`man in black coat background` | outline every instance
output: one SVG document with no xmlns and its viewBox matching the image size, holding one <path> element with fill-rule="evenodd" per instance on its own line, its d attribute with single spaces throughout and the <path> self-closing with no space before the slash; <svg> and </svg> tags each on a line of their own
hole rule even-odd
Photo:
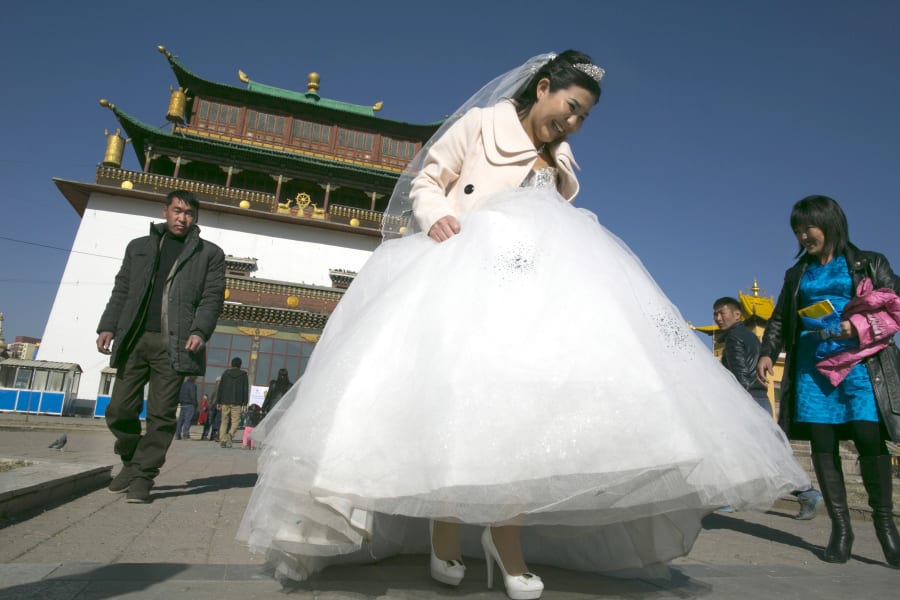
<svg viewBox="0 0 900 600">
<path fill-rule="evenodd" d="M 721 331 L 719 339 L 723 346 L 721 361 L 724 367 L 730 371 L 741 385 L 770 417 L 775 418 L 767 393 L 767 387 L 761 383 L 757 377 L 757 367 L 761 344 L 756 335 L 744 325 L 741 305 L 738 300 L 732 297 L 723 297 L 715 301 L 713 307 L 713 319 Z M 792 492 L 800 504 L 800 510 L 794 518 L 800 520 L 813 519 L 816 515 L 816 509 L 822 498 L 821 493 L 812 486 L 805 490 L 796 490 Z"/>
<path fill-rule="evenodd" d="M 192 193 L 178 189 L 167 195 L 162 212 L 165 222 L 151 225 L 149 235 L 129 242 L 110 298 L 98 325 L 97 347 L 99 352 L 111 355 L 110 365 L 117 369 L 115 383 L 106 414 L 107 425 L 116 438 L 115 449 L 124 466 L 108 487 L 114 493 L 127 492 L 128 503 L 148 503 L 154 479 L 165 461 L 166 453 L 175 435 L 178 394 L 185 376 L 204 374 L 206 365 L 205 345 L 213 332 L 224 301 L 225 277 L 224 253 L 218 246 L 200 238 L 197 220 L 200 205 Z M 146 429 L 143 435 L 139 416 L 143 407 L 143 388 L 148 386 Z"/>
</svg>

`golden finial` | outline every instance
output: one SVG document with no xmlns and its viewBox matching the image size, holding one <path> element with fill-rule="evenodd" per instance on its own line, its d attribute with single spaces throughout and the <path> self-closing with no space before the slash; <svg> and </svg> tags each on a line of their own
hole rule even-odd
<svg viewBox="0 0 900 600">
<path fill-rule="evenodd" d="M 317 94 L 319 89 L 320 75 L 315 72 L 311 72 L 308 76 L 308 93 Z"/>
<path fill-rule="evenodd" d="M 372 107 L 373 111 L 379 111 L 382 109 L 383 105 L 383 101 L 377 101 Z"/>
<path fill-rule="evenodd" d="M 245 84 L 249 83 L 249 78 L 246 73 L 239 69 L 238 72 L 238 77 L 241 82 Z"/>
<path fill-rule="evenodd" d="M 759 286 L 756 278 L 754 278 L 753 284 L 751 288 L 754 297 L 758 297 L 759 295 L 760 288 Z"/>
<path fill-rule="evenodd" d="M 100 99 L 99 102 L 100 106 L 107 108 L 114 111 L 116 107 L 115 106 L 114 104 L 105 99 Z"/>
<path fill-rule="evenodd" d="M 157 48 L 158 52 L 159 52 L 167 57 L 165 58 L 171 58 L 171 53 L 162 45 L 158 45 Z"/>
</svg>

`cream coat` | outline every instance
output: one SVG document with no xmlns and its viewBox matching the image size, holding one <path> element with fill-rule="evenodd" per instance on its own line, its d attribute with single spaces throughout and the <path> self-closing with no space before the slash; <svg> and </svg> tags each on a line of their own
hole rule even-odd
<svg viewBox="0 0 900 600">
<path fill-rule="evenodd" d="M 538 153 L 520 123 L 514 105 L 507 100 L 492 107 L 483 109 L 473 108 L 460 118 L 430 149 L 422 169 L 413 182 L 410 195 L 416 221 L 423 231 L 428 232 L 436 221 L 447 215 L 458 217 L 477 208 L 496 193 L 515 189 L 521 185 L 538 158 Z M 567 141 L 562 141 L 551 149 L 558 171 L 557 189 L 566 200 L 571 201 L 580 189 L 574 171 L 577 167 Z"/>
</svg>

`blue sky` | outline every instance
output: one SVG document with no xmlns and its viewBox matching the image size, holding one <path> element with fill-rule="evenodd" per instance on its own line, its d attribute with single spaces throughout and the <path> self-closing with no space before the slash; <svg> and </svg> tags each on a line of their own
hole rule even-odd
<svg viewBox="0 0 900 600">
<path fill-rule="evenodd" d="M 173 75 L 155 46 L 164 45 L 200 76 L 238 86 L 238 68 L 260 82 L 303 91 L 309 71 L 321 73 L 321 96 L 362 104 L 384 101 L 383 118 L 430 123 L 450 113 L 484 82 L 538 53 L 574 48 L 590 53 L 607 72 L 603 97 L 572 144 L 582 169 L 578 204 L 594 211 L 605 225 L 627 242 L 687 319 L 696 324 L 709 324 L 713 299 L 748 290 L 755 277 L 768 295 L 776 295 L 797 247 L 787 223 L 792 203 L 815 192 L 836 197 L 849 216 L 851 239 L 861 247 L 881 251 L 900 269 L 897 196 L 900 176 L 900 2 L 649 0 L 535 2 L 528 0 L 369 3 L 264 1 L 242 4 L 200 1 L 190 3 L 72 2 L 35 0 L 6 6 L 0 33 L 3 126 L 0 166 L 4 188 L 0 228 L 0 304 L 7 343 L 19 335 L 41 337 L 68 256 L 64 250 L 73 240 L 80 220 L 51 181 L 53 177 L 91 182 L 104 150 L 104 129 L 115 130 L 117 122 L 97 101 L 104 97 L 145 122 L 162 126 Z M 124 168 L 140 169 L 129 146 Z"/>
</svg>

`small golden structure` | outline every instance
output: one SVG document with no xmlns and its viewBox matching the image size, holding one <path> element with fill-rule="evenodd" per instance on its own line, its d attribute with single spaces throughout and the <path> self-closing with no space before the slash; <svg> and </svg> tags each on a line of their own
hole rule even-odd
<svg viewBox="0 0 900 600">
<path fill-rule="evenodd" d="M 311 72 L 308 76 L 308 83 L 307 85 L 308 89 L 308 93 L 318 95 L 320 76 L 317 72 Z"/>
<path fill-rule="evenodd" d="M 180 87 L 176 89 L 170 85 L 170 99 L 166 117 L 169 122 L 175 123 L 180 125 L 184 123 L 188 89 Z"/>
<path fill-rule="evenodd" d="M 131 140 L 120 136 L 121 130 L 117 128 L 114 134 L 105 129 L 104 134 L 107 140 L 105 152 L 102 164 L 109 167 L 120 168 L 123 156 L 125 144 Z"/>
<path fill-rule="evenodd" d="M 241 200 L 239 204 L 239 207 L 243 209 L 249 209 L 251 205 L 249 201 L 247 200 Z"/>
<path fill-rule="evenodd" d="M 359 227 L 360 223 L 359 219 L 354 217 L 355 218 L 351 218 L 349 222 L 350 226 L 355 227 Z"/>
<path fill-rule="evenodd" d="M 292 295 L 286 298 L 286 303 L 289 308 L 296 309 L 299 305 L 300 301 L 297 296 Z"/>
</svg>

